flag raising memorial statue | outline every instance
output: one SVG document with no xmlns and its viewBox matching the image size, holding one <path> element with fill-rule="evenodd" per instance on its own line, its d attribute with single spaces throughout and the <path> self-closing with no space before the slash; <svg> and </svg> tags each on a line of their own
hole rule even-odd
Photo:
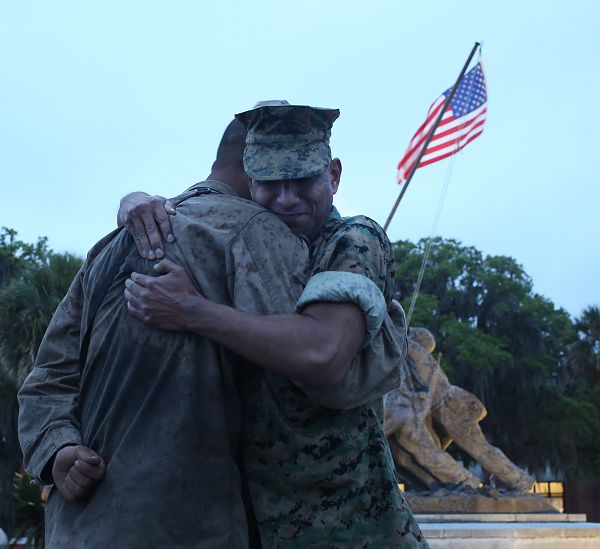
<svg viewBox="0 0 600 549">
<path fill-rule="evenodd" d="M 534 482 L 533 477 L 510 461 L 501 450 L 489 444 L 478 424 L 488 411 L 476 396 L 452 384 L 432 354 L 435 347 L 435 336 L 425 328 L 411 328 L 409 332 L 408 351 L 403 383 L 385 396 L 385 430 L 399 475 L 414 490 L 424 490 L 429 493 L 421 497 L 414 494 L 406 495 L 418 512 L 454 512 L 459 511 L 512 512 L 522 509 L 545 512 L 551 509 L 546 502 L 526 495 Z M 479 46 L 476 42 L 455 84 L 434 101 L 423 124 L 418 128 L 398 166 L 397 181 L 403 188 L 386 223 L 387 227 L 416 169 L 454 155 L 482 133 L 487 113 L 487 93 L 485 79 L 480 60 L 467 72 L 470 63 Z M 481 479 L 454 459 L 446 450 L 453 441 L 499 481 L 512 494 L 501 501 L 488 497 L 489 486 L 484 486 Z M 409 324 L 428 255 L 427 249 L 420 271 L 408 316 Z"/>
</svg>

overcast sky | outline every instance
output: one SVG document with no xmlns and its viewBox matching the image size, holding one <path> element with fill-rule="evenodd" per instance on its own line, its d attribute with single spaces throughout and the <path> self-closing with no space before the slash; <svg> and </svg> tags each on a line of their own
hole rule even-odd
<svg viewBox="0 0 600 549">
<path fill-rule="evenodd" d="M 0 185 L 0 224 L 17 230 L 22 241 L 34 241 L 45 234 L 52 249 L 83 255 L 94 242 L 114 227 L 119 198 L 128 191 L 139 190 L 170 196 L 207 176 L 222 132 L 234 113 L 249 109 L 257 100 L 284 98 L 294 103 L 342 109 L 333 130 L 332 149 L 344 164 L 342 183 L 335 202 L 343 215 L 365 214 L 383 224 L 399 191 L 395 181 L 396 165 L 432 101 L 455 80 L 474 42 L 481 41 L 489 95 L 488 120 L 483 134 L 456 157 L 436 234 L 478 247 L 484 254 L 512 255 L 534 279 L 534 289 L 577 316 L 586 305 L 600 304 L 600 182 L 597 168 L 600 76 L 599 3 L 594 1 L 484 3 L 480 2 L 316 1 L 105 1 L 101 2 L 0 0 Z M 391 240 L 428 237 L 450 161 L 446 160 L 418 170 L 388 232 Z"/>
</svg>

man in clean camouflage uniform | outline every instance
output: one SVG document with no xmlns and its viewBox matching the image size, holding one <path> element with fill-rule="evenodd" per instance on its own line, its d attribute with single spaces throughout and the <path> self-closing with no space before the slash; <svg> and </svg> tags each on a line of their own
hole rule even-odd
<svg viewBox="0 0 600 549">
<path fill-rule="evenodd" d="M 362 349 L 338 384 L 322 387 L 309 386 L 266 371 L 242 388 L 246 401 L 243 429 L 243 452 L 254 507 L 264 547 L 428 547 L 397 485 L 393 461 L 384 435 L 382 395 L 387 391 L 384 363 L 404 360 L 405 340 L 398 342 L 389 315 L 380 320 L 386 325 L 376 334 L 368 334 Z M 377 286 L 390 305 L 394 289 L 394 259 L 390 243 L 383 230 L 372 220 L 363 216 L 344 218 L 332 206 L 325 224 L 311 243 L 311 278 L 297 307 L 297 311 L 315 301 L 360 301 L 362 287 L 353 278 L 343 279 L 346 273 L 358 274 Z M 309 178 L 327 169 L 332 161 L 328 143 L 331 125 L 340 111 L 300 107 L 265 107 L 235 116 L 249 129 L 243 165 L 256 186 L 257 179 L 262 185 L 277 184 L 290 179 Z M 364 303 L 360 305 L 366 313 L 370 307 Z M 259 194 L 252 190 L 255 201 Z M 339 284 L 327 284 L 337 279 Z"/>
</svg>

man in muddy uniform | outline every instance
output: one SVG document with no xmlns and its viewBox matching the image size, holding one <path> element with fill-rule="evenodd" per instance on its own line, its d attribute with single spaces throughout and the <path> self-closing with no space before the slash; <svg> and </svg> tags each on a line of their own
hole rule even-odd
<svg viewBox="0 0 600 549">
<path fill-rule="evenodd" d="M 105 237 L 92 251 L 55 314 L 40 347 L 35 366 L 19 393 L 20 408 L 19 429 L 26 467 L 41 483 L 56 483 L 46 509 L 46 547 L 99 548 L 247 548 L 247 527 L 236 461 L 241 420 L 234 366 L 236 358 L 214 342 L 187 333 L 162 331 L 148 326 L 128 314 L 123 285 L 133 271 L 152 274 L 153 264 L 139 255 L 127 231 Z M 231 157 L 241 159 L 246 131 L 234 120 L 224 135 L 211 175 L 184 195 L 173 223 L 177 241 L 166 248 L 167 257 L 183 266 L 199 290 L 215 301 L 262 314 L 292 312 L 304 285 L 308 262 L 306 243 L 292 234 L 282 221 L 261 207 L 240 197 L 249 197 L 247 179 L 241 166 L 232 166 Z"/>
</svg>

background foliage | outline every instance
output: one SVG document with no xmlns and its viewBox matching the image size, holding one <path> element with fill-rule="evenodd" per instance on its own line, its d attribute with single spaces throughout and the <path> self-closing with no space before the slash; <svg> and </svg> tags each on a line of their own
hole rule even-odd
<svg viewBox="0 0 600 549">
<path fill-rule="evenodd" d="M 81 260 L 69 254 L 58 254 L 49 249 L 45 238 L 40 238 L 34 245 L 18 241 L 16 231 L 4 228 L 0 232 L 0 527 L 7 532 L 24 532 L 23 526 L 31 520 L 20 511 L 13 493 L 14 474 L 22 469 L 22 459 L 17 436 L 17 390 L 32 367 L 42 337 L 54 311 L 67 290 L 81 264 Z M 18 493 L 23 492 L 25 480 L 18 482 Z"/>
<path fill-rule="evenodd" d="M 485 256 L 478 250 L 451 239 L 434 238 L 431 242 L 431 250 L 411 324 L 429 328 L 436 337 L 438 357 L 451 382 L 477 394 L 490 412 L 482 425 L 487 437 L 514 461 L 539 475 L 549 467 L 558 477 L 580 479 L 597 477 L 600 473 L 600 313 L 599 307 L 590 306 L 573 322 L 567 312 L 533 291 L 533 281 L 513 258 L 502 256 Z M 428 239 L 417 242 L 399 241 L 394 244 L 398 297 L 408 311 Z"/>
</svg>

